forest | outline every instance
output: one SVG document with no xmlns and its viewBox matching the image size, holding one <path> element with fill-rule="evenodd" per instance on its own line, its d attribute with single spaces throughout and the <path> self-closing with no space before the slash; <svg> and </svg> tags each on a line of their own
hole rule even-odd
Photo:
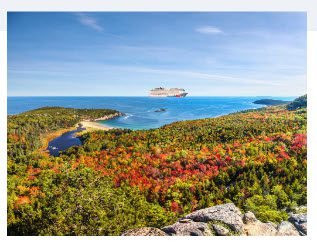
<svg viewBox="0 0 317 244">
<path fill-rule="evenodd" d="M 160 227 L 173 223 L 178 218 L 195 210 L 233 201 L 243 211 L 252 210 L 261 221 L 281 222 L 286 219 L 288 211 L 307 202 L 307 97 L 303 96 L 292 103 L 239 112 L 215 118 L 176 122 L 157 129 L 141 130 L 114 129 L 107 131 L 94 131 L 81 134 L 82 146 L 73 147 L 54 157 L 39 152 L 35 149 L 42 147 L 40 138 L 50 131 L 72 126 L 83 118 L 95 118 L 105 114 L 117 112 L 112 110 L 86 110 L 55 108 L 43 108 L 8 117 L 8 235 L 119 235 L 127 229 L 147 226 Z"/>
</svg>

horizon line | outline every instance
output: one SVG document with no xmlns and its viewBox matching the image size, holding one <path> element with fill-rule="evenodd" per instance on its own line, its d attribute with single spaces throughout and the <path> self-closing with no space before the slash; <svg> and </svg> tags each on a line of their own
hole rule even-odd
<svg viewBox="0 0 317 244">
<path fill-rule="evenodd" d="M 157 97 L 141 95 L 7 95 L 7 99 L 9 97 L 142 97 L 161 98 L 167 98 L 165 97 Z M 189 97 L 292 97 L 303 96 L 301 95 L 287 95 L 289 96 L 281 95 L 195 95 L 197 96 L 189 95 L 191 96 L 187 96 L 184 98 Z M 308 93 L 303 94 L 304 95 Z"/>
</svg>

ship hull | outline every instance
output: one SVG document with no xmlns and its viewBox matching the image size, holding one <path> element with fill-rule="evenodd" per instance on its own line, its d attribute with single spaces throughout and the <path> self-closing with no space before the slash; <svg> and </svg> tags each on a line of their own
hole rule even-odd
<svg viewBox="0 0 317 244">
<path fill-rule="evenodd" d="M 189 93 L 180 93 L 182 94 L 173 95 L 169 95 L 166 97 L 178 97 L 179 98 L 184 97 Z"/>
<path fill-rule="evenodd" d="M 169 95 L 148 95 L 151 97 L 175 97 L 180 98 L 187 97 L 185 96 L 189 93 L 181 93 L 183 94 Z"/>
</svg>

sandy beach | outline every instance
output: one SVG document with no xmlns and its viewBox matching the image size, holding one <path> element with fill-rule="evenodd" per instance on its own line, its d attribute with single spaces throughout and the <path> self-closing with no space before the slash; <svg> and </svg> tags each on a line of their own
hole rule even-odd
<svg viewBox="0 0 317 244">
<path fill-rule="evenodd" d="M 81 121 L 80 124 L 82 124 L 82 127 L 89 131 L 92 130 L 108 130 L 112 128 L 107 126 L 106 126 L 96 122 L 86 121 Z"/>
</svg>

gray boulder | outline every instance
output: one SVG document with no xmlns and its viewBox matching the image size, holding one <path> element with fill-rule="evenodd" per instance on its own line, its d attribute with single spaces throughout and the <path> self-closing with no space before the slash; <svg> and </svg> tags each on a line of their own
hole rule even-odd
<svg viewBox="0 0 317 244">
<path fill-rule="evenodd" d="M 299 233 L 293 224 L 287 221 L 284 221 L 279 224 L 277 228 L 277 232 L 276 235 L 287 236 L 299 236 Z"/>
<path fill-rule="evenodd" d="M 307 214 L 290 214 L 289 217 L 288 221 L 292 223 L 296 228 L 299 231 L 300 235 L 307 235 Z"/>
<path fill-rule="evenodd" d="M 193 220 L 189 219 L 182 219 L 172 225 L 164 227 L 161 229 L 169 235 L 186 236 L 209 236 L 213 235 L 213 234 L 208 225 L 208 224 L 201 222 L 194 222 Z"/>
<path fill-rule="evenodd" d="M 246 235 L 251 236 L 275 236 L 277 232 L 276 228 L 274 224 L 269 222 L 268 223 L 264 223 L 258 220 L 255 221 L 244 225 L 244 230 Z"/>
<path fill-rule="evenodd" d="M 255 213 L 253 213 L 249 211 L 247 212 L 243 215 L 243 221 L 246 225 L 247 224 L 253 223 L 257 221 L 257 219 L 254 214 Z"/>
<path fill-rule="evenodd" d="M 172 225 L 167 226 L 160 229 L 149 227 L 139 228 L 126 231 L 121 235 L 126 236 L 164 236 L 168 235 L 177 236 L 210 236 L 214 235 L 221 236 L 237 235 L 260 236 L 292 236 L 307 235 L 307 215 L 303 213 L 290 213 L 289 216 L 288 221 L 284 221 L 278 225 L 270 222 L 264 223 L 258 220 L 253 213 L 249 211 L 242 215 L 240 211 L 233 203 L 229 203 L 199 210 L 189 214 L 182 218 Z"/>
<path fill-rule="evenodd" d="M 230 227 L 230 229 L 237 233 L 243 233 L 243 226 L 242 215 L 239 209 L 232 203 L 231 203 L 219 205 L 212 207 L 199 210 L 198 210 L 190 214 L 185 216 L 184 218 L 189 219 L 191 219 L 196 222 L 208 222 L 215 223 L 220 222 Z"/>
<path fill-rule="evenodd" d="M 222 226 L 217 224 L 213 224 L 212 226 L 217 236 L 226 236 L 230 235 L 230 231 L 226 228 Z"/>
<path fill-rule="evenodd" d="M 274 224 L 270 222 L 266 223 L 264 223 L 258 220 L 252 212 L 248 211 L 243 215 L 244 229 L 246 235 L 253 236 L 272 236 L 276 235 L 277 230 L 276 229 L 277 226 Z"/>
<path fill-rule="evenodd" d="M 141 228 L 138 228 L 129 230 L 123 233 L 122 236 L 166 236 L 167 234 L 161 230 L 157 228 L 149 227 L 145 227 Z"/>
</svg>

